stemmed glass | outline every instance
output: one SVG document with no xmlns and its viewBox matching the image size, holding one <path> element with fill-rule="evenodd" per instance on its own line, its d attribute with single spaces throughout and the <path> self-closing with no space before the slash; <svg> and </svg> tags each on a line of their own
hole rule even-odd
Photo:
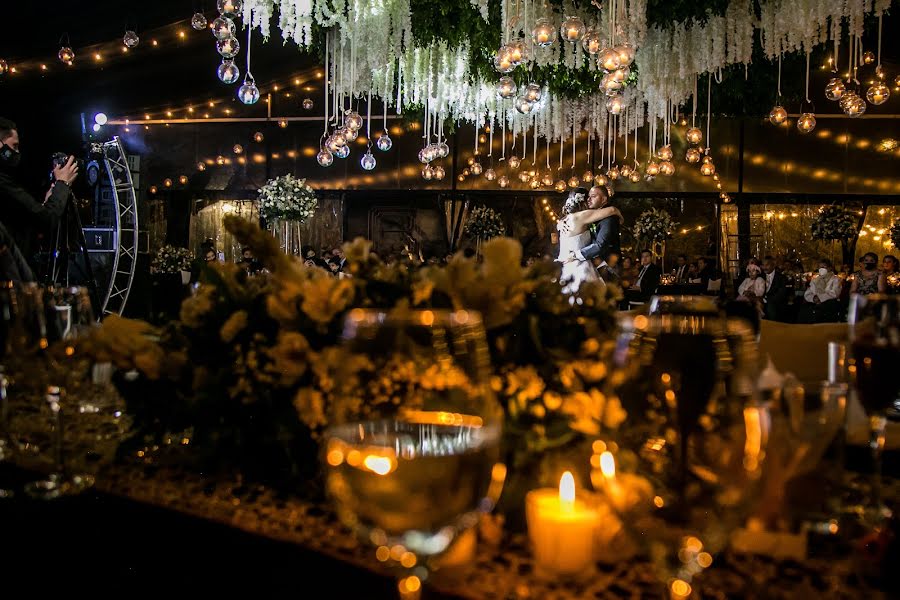
<svg viewBox="0 0 900 600">
<path fill-rule="evenodd" d="M 863 511 L 864 519 L 873 524 L 879 524 L 892 513 L 881 501 L 881 462 L 884 447 L 887 412 L 892 407 L 900 392 L 900 380 L 895 373 L 900 362 L 900 296 L 880 294 L 854 295 L 851 299 L 849 314 L 851 349 L 852 356 L 848 370 L 853 384 L 869 419 L 870 439 L 869 443 L 873 461 L 872 488 L 868 504 Z"/>
<path fill-rule="evenodd" d="M 626 376 L 615 390 L 629 415 L 617 434 L 616 468 L 607 470 L 609 460 L 599 457 L 604 476 L 595 478 L 595 484 L 619 519 L 632 542 L 644 550 L 667 587 L 667 596 L 688 598 L 693 577 L 711 564 L 715 554 L 725 548 L 732 534 L 751 513 L 758 491 L 768 432 L 768 413 L 756 400 L 751 372 L 756 368 L 752 331 L 747 323 L 702 310 L 683 309 L 674 313 L 630 316 L 626 321 L 616 362 Z"/>
<path fill-rule="evenodd" d="M 476 525 L 480 514 L 492 510 L 498 500 L 507 469 L 500 461 L 501 411 L 489 388 L 489 354 L 480 315 L 471 312 L 411 311 L 401 313 L 355 310 L 347 317 L 343 335 L 345 349 L 351 355 L 373 361 L 377 377 L 396 381 L 394 401 L 402 407 L 393 417 L 334 426 L 325 432 L 322 457 L 326 467 L 326 487 L 340 519 L 362 537 L 377 546 L 376 556 L 383 562 L 392 559 L 406 569 L 398 585 L 401 597 L 416 598 L 435 558 L 445 553 L 463 532 Z M 378 398 L 364 393 L 364 403 L 372 407 Z"/>
</svg>

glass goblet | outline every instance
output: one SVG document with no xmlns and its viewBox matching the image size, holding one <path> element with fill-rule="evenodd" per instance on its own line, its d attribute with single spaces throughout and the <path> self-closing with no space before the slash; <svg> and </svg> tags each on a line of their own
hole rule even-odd
<svg viewBox="0 0 900 600">
<path fill-rule="evenodd" d="M 476 525 L 481 514 L 494 509 L 507 471 L 500 461 L 501 411 L 489 389 L 489 354 L 480 315 L 466 312 L 416 311 L 393 314 L 355 309 L 346 319 L 343 348 L 349 355 L 371 360 L 373 377 L 397 382 L 393 389 L 400 408 L 388 417 L 333 426 L 324 435 L 323 457 L 326 467 L 326 487 L 340 519 L 360 536 L 377 546 L 376 556 L 384 562 L 391 558 L 406 570 L 398 585 L 402 598 L 416 597 L 436 558 L 446 553 L 462 533 Z M 364 405 L 373 406 L 377 399 L 367 391 L 362 398 Z"/>
</svg>

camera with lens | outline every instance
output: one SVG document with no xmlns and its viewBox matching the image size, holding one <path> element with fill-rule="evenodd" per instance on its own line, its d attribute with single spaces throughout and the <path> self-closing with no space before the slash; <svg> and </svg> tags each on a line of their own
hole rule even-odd
<svg viewBox="0 0 900 600">
<path fill-rule="evenodd" d="M 51 158 L 52 164 L 50 177 L 53 179 L 53 170 L 59 167 L 65 166 L 67 163 L 69 158 L 69 154 L 62 152 L 58 152 L 53 154 Z M 84 170 L 84 161 L 76 157 L 75 162 L 80 172 Z"/>
</svg>

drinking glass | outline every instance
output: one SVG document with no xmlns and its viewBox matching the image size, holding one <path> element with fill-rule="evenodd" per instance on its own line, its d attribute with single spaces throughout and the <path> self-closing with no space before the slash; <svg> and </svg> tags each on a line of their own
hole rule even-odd
<svg viewBox="0 0 900 600">
<path fill-rule="evenodd" d="M 692 578 L 712 563 L 713 556 L 725 548 L 733 531 L 743 525 L 757 497 L 768 432 L 768 413 L 756 400 L 752 374 L 756 367 L 752 330 L 745 322 L 702 311 L 676 314 L 630 316 L 616 361 L 625 376 L 615 390 L 629 415 L 617 433 L 614 456 L 597 458 L 603 474 L 592 480 L 622 524 L 629 540 L 650 558 L 661 581 L 666 583 L 668 596 L 689 597 Z"/>
<path fill-rule="evenodd" d="M 376 556 L 383 562 L 393 560 L 406 570 L 398 585 L 402 598 L 416 598 L 435 558 L 445 553 L 463 532 L 476 525 L 480 515 L 493 509 L 499 497 L 506 471 L 500 460 L 501 411 L 489 388 L 490 358 L 480 315 L 463 311 L 410 311 L 401 313 L 355 310 L 347 317 L 343 335 L 345 351 L 373 362 L 377 374 L 395 382 L 394 399 L 401 408 L 393 417 L 336 425 L 325 432 L 322 456 L 326 466 L 326 486 L 340 519 L 360 536 L 377 546 Z M 378 399 L 367 394 L 363 401 L 370 406 Z"/>
<path fill-rule="evenodd" d="M 900 296 L 880 294 L 854 295 L 851 299 L 849 312 L 851 355 L 848 371 L 860 401 L 868 416 L 870 433 L 869 445 L 873 462 L 873 469 L 870 495 L 863 512 L 866 521 L 876 525 L 890 517 L 891 512 L 881 501 L 881 460 L 884 447 L 887 413 L 900 393 L 900 380 L 896 373 L 900 360 Z"/>
</svg>

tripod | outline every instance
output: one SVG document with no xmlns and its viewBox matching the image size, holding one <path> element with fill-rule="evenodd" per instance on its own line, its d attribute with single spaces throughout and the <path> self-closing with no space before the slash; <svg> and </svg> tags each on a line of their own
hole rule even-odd
<svg viewBox="0 0 900 600">
<path fill-rule="evenodd" d="M 99 307 L 98 287 L 94 275 L 80 216 L 76 204 L 77 199 L 74 194 L 70 193 L 63 213 L 57 225 L 49 257 L 49 266 L 46 284 L 62 284 L 68 287 L 72 278 L 71 268 L 73 256 L 72 249 L 72 243 L 77 244 L 84 262 L 83 282 L 88 290 L 93 308 Z M 65 272 L 63 277 L 62 268 L 65 264 Z"/>
</svg>

